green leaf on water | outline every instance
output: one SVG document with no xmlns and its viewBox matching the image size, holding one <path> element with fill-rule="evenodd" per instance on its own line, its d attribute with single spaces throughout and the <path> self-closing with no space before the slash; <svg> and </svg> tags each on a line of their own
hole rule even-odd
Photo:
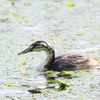
<svg viewBox="0 0 100 100">
<path fill-rule="evenodd" d="M 31 39 L 31 41 L 35 41 L 35 39 Z"/>
<path fill-rule="evenodd" d="M 8 87 L 13 87 L 15 85 L 13 84 L 8 84 Z"/>
<path fill-rule="evenodd" d="M 12 1 L 11 5 L 12 4 L 13 7 L 15 5 L 15 1 Z"/>
<path fill-rule="evenodd" d="M 11 14 L 15 17 L 18 17 L 18 14 L 17 13 L 13 13 Z"/>
<path fill-rule="evenodd" d="M 48 93 L 44 93 L 44 95 L 45 97 L 49 95 Z"/>
<path fill-rule="evenodd" d="M 28 64 L 25 62 L 20 63 L 23 65 L 24 65 Z"/>
<path fill-rule="evenodd" d="M 19 16 L 19 18 L 24 19 L 26 17 L 22 16 Z"/>
<path fill-rule="evenodd" d="M 57 74 L 59 74 L 59 72 L 53 71 L 46 71 L 46 75 L 49 77 L 57 77 Z"/>
<path fill-rule="evenodd" d="M 80 33 L 75 35 L 79 36 L 83 36 L 85 34 L 82 33 Z"/>
<path fill-rule="evenodd" d="M 64 77 L 71 77 L 74 72 L 72 71 L 63 71 L 62 73 L 61 71 L 61 76 Z"/>
<path fill-rule="evenodd" d="M 30 59 L 28 58 L 30 57 L 26 56 L 26 60 Z"/>
<path fill-rule="evenodd" d="M 91 88 L 94 88 L 94 85 L 90 85 Z"/>
<path fill-rule="evenodd" d="M 30 5 L 32 4 L 30 3 L 24 3 L 23 5 L 25 6 Z"/>
<path fill-rule="evenodd" d="M 69 7 L 73 7 L 75 5 L 72 3 L 68 3 L 67 6 Z"/>
<path fill-rule="evenodd" d="M 56 83 L 57 83 L 59 84 L 59 88 L 55 91 L 60 91 L 67 90 L 65 89 L 71 86 L 67 84 L 57 80 L 49 80 L 49 82 Z"/>
</svg>

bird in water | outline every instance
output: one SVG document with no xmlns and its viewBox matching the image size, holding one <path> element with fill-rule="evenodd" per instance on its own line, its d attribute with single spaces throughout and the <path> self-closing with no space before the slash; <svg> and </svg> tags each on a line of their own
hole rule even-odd
<svg viewBox="0 0 100 100">
<path fill-rule="evenodd" d="M 49 70 L 56 71 L 69 71 L 74 70 L 89 69 L 100 65 L 96 59 L 92 58 L 89 57 L 82 54 L 67 54 L 59 56 L 55 58 L 55 52 L 52 46 L 44 41 L 38 41 L 32 44 L 26 49 L 18 54 L 19 55 L 20 55 L 31 52 L 40 51 L 45 51 L 47 55 L 47 57 L 43 63 L 39 65 L 36 69 L 40 71 L 45 71 Z"/>
</svg>

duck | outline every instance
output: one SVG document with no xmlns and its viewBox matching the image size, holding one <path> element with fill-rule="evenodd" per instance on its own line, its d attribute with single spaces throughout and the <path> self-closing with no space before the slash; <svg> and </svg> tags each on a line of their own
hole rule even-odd
<svg viewBox="0 0 100 100">
<path fill-rule="evenodd" d="M 74 54 L 75 53 L 69 54 L 61 55 L 57 57 L 55 57 L 55 51 L 53 47 L 54 46 L 52 46 L 48 43 L 44 41 L 37 41 L 33 43 L 28 47 L 28 48 L 17 54 L 20 55 L 25 54 L 30 52 L 34 52 L 45 51 L 47 55 L 46 59 L 36 68 L 36 70 L 41 71 L 49 71 L 47 70 L 54 71 L 71 71 L 76 70 L 89 69 L 93 68 L 97 66 L 100 66 L 99 61 L 98 63 L 97 59 L 89 57 L 85 55 L 81 54 L 76 54 L 78 53 Z"/>
</svg>

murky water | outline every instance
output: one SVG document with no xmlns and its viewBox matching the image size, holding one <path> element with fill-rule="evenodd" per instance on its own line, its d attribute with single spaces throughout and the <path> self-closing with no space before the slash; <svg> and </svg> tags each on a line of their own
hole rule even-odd
<svg viewBox="0 0 100 100">
<path fill-rule="evenodd" d="M 40 64 L 46 56 L 44 52 L 38 53 L 32 53 L 21 56 L 16 55 L 28 46 L 35 41 L 39 40 L 43 40 L 49 42 L 53 45 L 54 49 L 55 49 L 56 55 L 61 55 L 67 53 L 83 53 L 91 57 L 100 59 L 100 22 L 99 23 L 100 15 L 100 0 L 83 0 L 85 1 L 79 0 L 70 1 L 62 0 L 25 0 L 1 0 L 0 5 L 0 24 L 1 22 L 0 29 L 0 67 L 0 100 L 37 100 L 59 100 L 63 99 L 70 100 L 88 100 L 99 100 L 100 96 L 100 71 L 94 70 L 89 73 L 86 72 L 76 73 L 79 77 L 70 79 L 64 78 L 56 78 L 59 80 L 70 85 L 69 89 L 59 92 L 57 92 L 55 88 L 44 89 L 47 85 L 47 80 L 43 75 L 42 77 L 40 72 L 35 71 L 36 66 Z M 41 93 L 37 93 L 31 94 L 28 90 L 36 89 L 37 88 L 41 88 Z M 74 4 L 73 8 L 66 5 L 70 2 Z M 54 84 L 54 86 L 58 86 L 58 84 Z"/>
</svg>

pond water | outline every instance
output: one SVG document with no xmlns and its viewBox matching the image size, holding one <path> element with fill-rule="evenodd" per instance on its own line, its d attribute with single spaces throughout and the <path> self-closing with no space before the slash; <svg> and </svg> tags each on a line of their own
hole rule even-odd
<svg viewBox="0 0 100 100">
<path fill-rule="evenodd" d="M 25 55 L 19 56 L 17 54 L 24 49 L 25 49 L 32 43 L 39 40 L 43 40 L 49 42 L 55 48 L 56 55 L 61 55 L 67 53 L 81 53 L 87 55 L 91 57 L 100 59 L 100 22 L 99 23 L 100 15 L 100 1 L 98 0 L 41 0 L 0 0 L 0 24 L 1 22 L 0 29 L 0 41 L 1 39 L 0 46 L 0 83 L 0 100 L 57 100 L 62 100 L 60 99 L 67 100 L 100 100 L 100 71 L 96 69 L 90 71 L 75 72 L 74 74 L 79 77 L 71 78 L 70 79 L 61 77 L 55 79 L 70 85 L 67 89 L 59 92 L 55 90 L 60 86 L 57 83 L 48 85 L 53 86 L 56 88 L 47 88 L 47 78 L 41 72 L 35 71 L 36 66 L 40 64 L 46 56 L 44 52 L 34 53 L 30 53 Z M 38 89 L 34 94 L 29 91 Z M 68 6 L 68 2 L 74 4 L 74 6 Z"/>
</svg>

